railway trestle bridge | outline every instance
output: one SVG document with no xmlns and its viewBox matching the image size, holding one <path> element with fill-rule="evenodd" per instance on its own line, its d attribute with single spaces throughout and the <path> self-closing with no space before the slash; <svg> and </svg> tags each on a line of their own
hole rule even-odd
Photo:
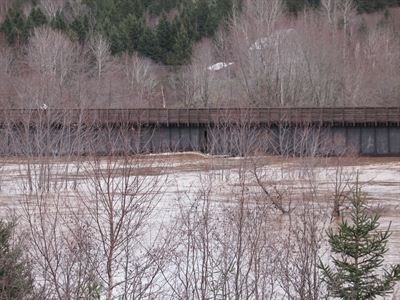
<svg viewBox="0 0 400 300">
<path fill-rule="evenodd" d="M 333 155 L 349 152 L 365 155 L 400 155 L 400 107 L 289 108 L 203 108 L 178 109 L 156 108 L 128 109 L 0 109 L 0 153 L 4 155 L 29 155 L 45 153 L 61 154 L 72 152 L 78 154 L 85 154 L 89 153 L 104 154 L 127 151 L 131 152 L 190 151 L 200 151 L 218 154 L 228 154 L 241 155 L 247 152 L 264 152 L 272 154 L 329 154 Z"/>
</svg>

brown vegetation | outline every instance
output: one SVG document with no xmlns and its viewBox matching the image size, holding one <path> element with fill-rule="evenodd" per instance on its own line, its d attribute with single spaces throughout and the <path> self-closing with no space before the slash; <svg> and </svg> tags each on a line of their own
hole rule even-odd
<svg viewBox="0 0 400 300">
<path fill-rule="evenodd" d="M 135 54 L 125 54 L 120 57 L 111 57 L 110 46 L 104 37 L 95 36 L 83 45 L 73 42 L 64 33 L 48 28 L 37 28 L 33 33 L 26 48 L 11 49 L 0 42 L 0 96 L 3 107 L 36 108 L 44 103 L 52 107 L 130 108 L 141 107 L 289 106 L 375 106 L 386 105 L 397 106 L 400 93 L 400 39 L 397 33 L 399 25 L 399 10 L 393 9 L 387 14 L 357 15 L 351 1 L 322 1 L 321 11 L 306 11 L 294 19 L 283 14 L 281 1 L 247 0 L 245 4 L 243 13 L 233 16 L 229 28 L 220 30 L 213 42 L 205 39 L 196 45 L 190 65 L 173 68 L 157 65 Z M 47 15 L 53 15 L 60 3 L 52 1 L 42 1 L 42 6 Z M 0 13 L 7 8 L 7 1 L 2 3 Z M 76 2 L 70 7 L 80 8 Z M 209 68 L 220 62 L 216 69 Z"/>
</svg>

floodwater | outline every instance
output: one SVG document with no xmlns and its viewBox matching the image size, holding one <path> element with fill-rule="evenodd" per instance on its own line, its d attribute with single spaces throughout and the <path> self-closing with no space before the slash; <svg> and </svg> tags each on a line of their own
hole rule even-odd
<svg viewBox="0 0 400 300">
<path fill-rule="evenodd" d="M 329 201 L 336 186 L 350 187 L 357 181 L 367 199 L 372 211 L 381 215 L 380 223 L 383 229 L 390 225 L 392 234 L 389 244 L 389 250 L 385 258 L 385 263 L 400 263 L 400 158 L 391 157 L 377 158 L 358 157 L 336 158 L 308 158 L 254 157 L 250 159 L 208 156 L 195 153 L 152 155 L 129 159 L 128 163 L 134 166 L 134 175 L 150 177 L 159 176 L 163 178 L 159 183 L 165 185 L 162 190 L 163 196 L 155 213 L 155 224 L 163 217 L 163 222 L 174 215 L 178 198 L 189 198 L 196 190 L 205 177 L 212 177 L 213 191 L 213 200 L 228 203 L 232 200 L 232 193 L 239 181 L 240 174 L 253 174 L 255 170 L 265 182 L 271 186 L 290 189 L 291 201 L 295 203 L 297 198 L 311 182 L 319 196 L 318 201 L 326 200 L 326 210 L 331 208 Z M 69 162 L 61 160 L 51 160 L 4 158 L 0 161 L 0 213 L 2 217 L 21 213 L 20 208 L 21 200 L 29 196 L 31 185 L 36 191 L 39 183 L 41 191 L 45 190 L 50 194 L 62 194 L 64 198 L 73 201 L 79 201 L 76 197 L 76 190 L 84 190 L 87 183 L 87 177 L 95 174 L 95 170 L 112 168 L 114 177 L 122 176 L 118 170 L 124 163 L 110 164 L 110 160 L 101 157 L 95 169 L 89 161 L 73 159 Z M 254 179 L 248 179 L 246 183 L 252 191 L 257 191 L 257 184 Z M 386 299 L 400 299 L 400 286 L 393 295 Z M 346 204 L 343 209 L 346 214 Z"/>
</svg>

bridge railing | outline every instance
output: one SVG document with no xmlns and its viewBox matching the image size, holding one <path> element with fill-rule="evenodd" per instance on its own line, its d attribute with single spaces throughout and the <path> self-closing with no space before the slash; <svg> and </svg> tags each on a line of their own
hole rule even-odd
<svg viewBox="0 0 400 300">
<path fill-rule="evenodd" d="M 32 123 L 45 122 L 95 124 L 106 124 L 111 123 L 116 124 L 155 125 L 197 125 L 204 124 L 208 125 L 230 123 L 271 124 L 283 123 L 294 124 L 363 124 L 377 123 L 382 124 L 395 123 L 400 125 L 400 107 L 349 107 L 347 108 L 236 108 L 182 109 L 88 109 L 84 110 L 72 109 L 49 109 L 45 110 L 33 109 L 6 109 L 0 110 L 0 123 L 9 122 Z"/>
</svg>

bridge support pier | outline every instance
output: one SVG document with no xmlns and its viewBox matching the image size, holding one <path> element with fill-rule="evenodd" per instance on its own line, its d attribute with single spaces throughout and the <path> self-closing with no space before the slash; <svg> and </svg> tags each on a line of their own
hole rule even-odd
<svg viewBox="0 0 400 300">
<path fill-rule="evenodd" d="M 95 153 L 99 155 L 115 154 L 127 152 L 132 153 L 166 152 L 173 151 L 201 151 L 213 154 L 244 155 L 252 153 L 261 154 L 320 155 L 340 155 L 344 153 L 351 153 L 365 155 L 393 155 L 400 156 L 400 126 L 368 126 L 362 127 L 326 126 L 322 127 L 314 126 L 259 126 L 255 127 L 235 125 L 225 126 L 173 126 L 145 126 L 141 127 L 117 126 L 88 127 L 79 129 L 71 127 L 65 128 L 45 128 L 41 129 L 22 127 L 0 128 L 0 154 L 7 155 L 62 155 L 73 153 L 80 155 Z"/>
</svg>

